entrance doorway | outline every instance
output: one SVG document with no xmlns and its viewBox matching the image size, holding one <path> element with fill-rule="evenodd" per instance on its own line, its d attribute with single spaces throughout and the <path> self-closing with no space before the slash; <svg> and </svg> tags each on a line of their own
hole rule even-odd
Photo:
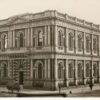
<svg viewBox="0 0 100 100">
<path fill-rule="evenodd" d="M 20 71 L 19 74 L 19 84 L 22 85 L 23 85 L 23 81 L 24 79 L 23 75 L 23 71 Z"/>
</svg>

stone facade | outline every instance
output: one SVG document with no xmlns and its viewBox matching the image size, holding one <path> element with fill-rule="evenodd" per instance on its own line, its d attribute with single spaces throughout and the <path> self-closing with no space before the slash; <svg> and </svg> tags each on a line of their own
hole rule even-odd
<svg viewBox="0 0 100 100">
<path fill-rule="evenodd" d="M 91 81 L 94 85 L 100 83 L 100 45 L 99 43 L 100 39 L 100 29 L 99 25 L 96 25 L 92 23 L 64 14 L 51 10 L 53 11 L 45 11 L 40 13 L 34 14 L 25 14 L 11 17 L 7 19 L 3 20 L 0 21 L 0 77 L 1 81 L 3 79 L 12 78 L 17 82 L 22 85 L 26 88 L 41 89 L 45 89 L 54 90 L 58 89 L 58 83 L 62 84 L 62 86 L 67 87 L 83 85 L 88 85 Z"/>
</svg>

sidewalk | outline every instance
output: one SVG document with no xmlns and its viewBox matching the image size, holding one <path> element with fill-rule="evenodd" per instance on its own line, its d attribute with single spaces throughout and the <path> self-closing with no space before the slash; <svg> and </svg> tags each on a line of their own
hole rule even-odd
<svg viewBox="0 0 100 100">
<path fill-rule="evenodd" d="M 72 88 L 68 88 L 61 90 L 61 94 L 62 93 L 70 94 L 70 90 L 72 94 L 77 93 L 89 92 L 90 90 L 91 89 L 87 86 L 85 87 Z M 56 94 L 54 93 L 59 93 L 58 89 L 57 91 L 53 91 L 41 90 L 37 90 L 27 89 L 23 89 L 19 91 L 21 92 L 19 93 L 33 94 L 54 94 L 52 93 Z M 0 92 L 7 92 L 9 91 L 5 88 L 7 87 L 0 87 Z M 93 86 L 93 91 L 96 90 L 100 90 L 100 85 L 97 85 Z"/>
</svg>

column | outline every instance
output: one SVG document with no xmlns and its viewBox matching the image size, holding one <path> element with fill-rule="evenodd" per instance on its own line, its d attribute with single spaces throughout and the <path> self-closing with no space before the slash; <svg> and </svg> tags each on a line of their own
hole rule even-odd
<svg viewBox="0 0 100 100">
<path fill-rule="evenodd" d="M 54 68 L 55 80 L 59 79 L 58 78 L 58 76 L 57 71 L 58 73 L 57 69 L 58 65 L 57 64 L 57 59 L 55 57 L 54 62 Z"/>
<path fill-rule="evenodd" d="M 10 79 L 10 66 L 11 68 L 10 64 L 10 60 L 8 60 L 8 76 Z"/>
<path fill-rule="evenodd" d="M 86 33 L 84 31 L 84 43 L 83 54 L 87 53 L 86 52 L 86 42 L 85 39 L 86 41 L 85 37 L 86 39 L 85 35 Z"/>
<path fill-rule="evenodd" d="M 83 34 L 83 54 L 85 54 L 85 31 Z"/>
<path fill-rule="evenodd" d="M 50 26 L 47 27 L 47 31 L 48 35 L 47 33 L 48 37 L 47 35 L 48 39 L 47 37 L 48 45 L 52 44 L 51 43 L 50 39 L 51 41 L 51 35 L 52 37 L 50 30 L 51 32 L 50 27 Z"/>
<path fill-rule="evenodd" d="M 27 47 L 28 38 L 27 37 L 27 29 L 25 29 L 25 47 Z"/>
<path fill-rule="evenodd" d="M 94 79 L 93 72 L 94 74 L 93 67 L 93 60 L 91 60 L 91 74 L 93 75 L 89 76 L 92 78 L 92 82 L 94 85 Z"/>
<path fill-rule="evenodd" d="M 58 70 L 57 59 L 56 57 L 54 60 L 54 67 L 53 65 L 54 69 L 54 75 L 55 85 L 55 89 L 59 88 L 58 87 L 58 80 L 57 82 L 58 78 L 58 72 L 57 68 Z"/>
<path fill-rule="evenodd" d="M 83 67 L 84 75 L 83 73 L 84 81 L 84 85 L 86 85 L 86 70 L 85 63 L 85 59 L 84 61 Z"/>
<path fill-rule="evenodd" d="M 46 80 L 48 76 L 47 73 L 48 73 L 47 68 L 47 59 L 45 59 L 45 63 L 44 72 L 44 77 Z"/>
<path fill-rule="evenodd" d="M 100 82 L 100 60 L 98 65 L 99 67 L 99 84 Z"/>
<path fill-rule="evenodd" d="M 78 79 L 77 70 L 77 60 L 75 60 L 75 70 L 74 68 L 75 74 L 75 84 L 77 87 L 78 83 Z"/>
<path fill-rule="evenodd" d="M 8 47 L 9 49 L 12 48 L 12 33 L 9 29 L 8 34 Z"/>
<path fill-rule="evenodd" d="M 30 36 L 29 38 L 30 32 L 30 28 L 28 28 L 27 37 L 27 43 L 28 45 L 26 46 L 30 47 Z"/>
<path fill-rule="evenodd" d="M 48 35 L 47 26 L 45 26 L 44 29 L 44 46 L 47 46 L 48 44 Z"/>
<path fill-rule="evenodd" d="M 50 79 L 50 59 L 48 59 L 48 64 L 47 62 L 48 66 L 47 64 L 48 68 L 48 73 L 47 71 L 48 75 L 48 79 Z"/>
<path fill-rule="evenodd" d="M 68 29 L 66 27 L 66 32 L 65 36 L 66 34 L 66 40 L 65 38 L 66 44 L 66 54 L 68 51 Z"/>
<path fill-rule="evenodd" d="M 13 30 L 13 49 L 15 46 L 15 30 Z"/>
<path fill-rule="evenodd" d="M 69 82 L 68 75 L 68 59 L 66 59 L 66 66 L 65 64 L 66 68 L 66 86 L 69 86 Z"/>
<path fill-rule="evenodd" d="M 31 28 L 31 30 L 30 37 L 31 35 L 30 40 L 30 46 L 33 47 L 33 28 Z"/>
<path fill-rule="evenodd" d="M 54 38 L 54 44 L 55 50 L 56 52 L 56 48 L 58 45 L 58 40 L 57 42 L 58 38 L 57 31 L 57 27 L 58 26 L 54 25 L 55 29 L 54 27 L 54 35 L 53 40 Z"/>
<path fill-rule="evenodd" d="M 31 64 L 30 68 L 31 66 L 30 70 L 31 74 L 30 72 L 30 77 L 32 80 L 33 76 L 33 59 L 31 59 Z"/>
<path fill-rule="evenodd" d="M 74 48 L 74 52 L 77 53 L 77 39 L 78 41 L 77 36 L 77 30 L 75 30 L 75 34 L 74 41 L 75 41 L 74 46 L 75 44 Z"/>
</svg>

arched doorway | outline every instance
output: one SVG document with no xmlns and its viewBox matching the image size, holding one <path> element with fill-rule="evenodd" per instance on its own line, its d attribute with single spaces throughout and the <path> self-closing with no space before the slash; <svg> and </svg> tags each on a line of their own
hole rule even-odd
<svg viewBox="0 0 100 100">
<path fill-rule="evenodd" d="M 19 84 L 22 85 L 23 85 L 24 77 L 24 73 L 22 69 L 23 69 L 23 65 L 20 65 L 19 78 Z"/>
</svg>

